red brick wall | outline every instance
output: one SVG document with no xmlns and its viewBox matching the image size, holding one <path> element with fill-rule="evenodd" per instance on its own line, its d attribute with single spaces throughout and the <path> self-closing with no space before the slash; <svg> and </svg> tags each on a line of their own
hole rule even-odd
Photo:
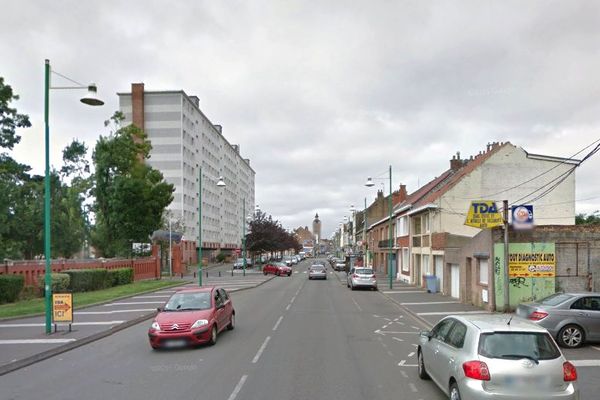
<svg viewBox="0 0 600 400">
<path fill-rule="evenodd" d="M 442 232 L 443 233 L 433 233 L 431 236 L 431 245 L 432 249 L 438 250 L 442 250 L 445 249 L 446 245 L 446 233 Z"/>
</svg>

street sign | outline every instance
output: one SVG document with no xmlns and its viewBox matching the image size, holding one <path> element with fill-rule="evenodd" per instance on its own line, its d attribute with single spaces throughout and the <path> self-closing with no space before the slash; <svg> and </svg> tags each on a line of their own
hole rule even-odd
<svg viewBox="0 0 600 400">
<path fill-rule="evenodd" d="M 534 224 L 533 205 L 521 205 L 517 206 L 511 206 L 512 224 L 513 228 L 518 229 L 532 229 Z"/>
<path fill-rule="evenodd" d="M 55 332 L 56 330 L 56 323 L 69 323 L 69 330 L 71 330 L 71 325 L 73 321 L 73 310 L 72 293 L 52 293 L 52 309 L 53 323 L 55 326 Z"/>
<path fill-rule="evenodd" d="M 483 229 L 487 229 L 503 225 L 503 218 L 494 201 L 486 200 L 480 200 L 478 201 L 473 201 L 470 205 L 465 223 L 465 225 Z"/>
</svg>

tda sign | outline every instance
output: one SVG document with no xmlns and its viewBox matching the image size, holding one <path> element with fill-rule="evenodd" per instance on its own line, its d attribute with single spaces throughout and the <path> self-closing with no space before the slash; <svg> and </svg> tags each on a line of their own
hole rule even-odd
<svg viewBox="0 0 600 400">
<path fill-rule="evenodd" d="M 491 228 L 503 225 L 503 218 L 498 209 L 494 201 L 482 200 L 474 201 L 470 205 L 465 223 L 465 225 L 482 229 Z"/>
</svg>

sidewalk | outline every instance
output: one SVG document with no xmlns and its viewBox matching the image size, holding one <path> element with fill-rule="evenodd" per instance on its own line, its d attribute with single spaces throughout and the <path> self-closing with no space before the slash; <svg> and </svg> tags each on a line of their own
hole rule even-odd
<svg viewBox="0 0 600 400">
<path fill-rule="evenodd" d="M 150 292 L 117 299 L 107 302 L 74 310 L 74 320 L 71 333 L 66 326 L 60 325 L 57 332 L 47 336 L 44 331 L 45 316 L 26 317 L 0 321 L 0 376 L 13 371 L 97 340 L 152 318 L 156 312 L 156 308 L 162 304 L 181 286 L 197 287 L 198 283 L 191 274 L 183 277 L 163 278 L 163 280 L 172 280 L 175 286 Z M 274 278 L 274 275 L 250 274 L 244 277 L 240 273 L 233 276 L 224 273 L 224 277 L 212 276 L 203 279 L 203 286 L 215 285 L 224 287 L 229 293 L 257 287 Z"/>
<path fill-rule="evenodd" d="M 443 295 L 439 293 L 428 293 L 426 289 L 402 282 L 394 280 L 392 282 L 392 289 L 389 288 L 389 280 L 388 276 L 381 276 L 377 275 L 379 292 L 430 327 L 434 325 L 442 318 L 448 315 L 475 314 L 490 314 L 492 313 L 475 306 L 461 303 L 458 299 Z"/>
</svg>

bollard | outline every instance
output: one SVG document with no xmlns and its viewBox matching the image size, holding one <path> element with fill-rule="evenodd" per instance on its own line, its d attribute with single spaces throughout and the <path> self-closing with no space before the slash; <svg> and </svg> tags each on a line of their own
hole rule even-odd
<svg viewBox="0 0 600 400">
<path fill-rule="evenodd" d="M 218 274 L 219 277 L 221 277 L 221 271 L 219 271 Z"/>
<path fill-rule="evenodd" d="M 206 276 L 208 279 L 208 271 L 206 271 Z"/>
</svg>

